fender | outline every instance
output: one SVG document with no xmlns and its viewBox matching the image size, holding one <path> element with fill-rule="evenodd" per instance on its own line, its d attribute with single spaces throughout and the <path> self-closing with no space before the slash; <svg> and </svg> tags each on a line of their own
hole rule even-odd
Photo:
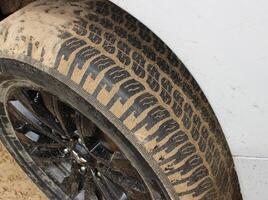
<svg viewBox="0 0 268 200">
<path fill-rule="evenodd" d="M 268 42 L 266 38 L 268 34 L 268 3 L 263 0 L 256 2 L 239 0 L 234 2 L 230 0 L 220 1 L 205 0 L 201 2 L 191 0 L 185 1 L 170 0 L 164 2 L 160 0 L 110 0 L 137 18 L 158 35 L 177 55 L 184 63 L 201 87 L 208 99 L 221 124 L 235 160 L 244 199 L 266 199 L 268 192 L 267 188 L 268 172 L 268 153 L 267 136 L 268 128 L 267 124 L 268 114 L 268 95 L 266 87 L 268 86 L 267 54 L 268 50 Z"/>
</svg>

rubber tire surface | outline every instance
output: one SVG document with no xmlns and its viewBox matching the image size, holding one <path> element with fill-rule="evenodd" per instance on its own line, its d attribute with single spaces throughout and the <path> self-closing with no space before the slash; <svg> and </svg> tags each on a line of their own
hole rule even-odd
<svg viewBox="0 0 268 200">
<path fill-rule="evenodd" d="M 98 1 L 89 0 L 83 1 L 43 1 L 35 2 L 18 11 L 0 23 L 0 58 L 6 58 L 26 63 L 39 69 L 52 76 L 72 89 L 90 103 L 119 129 L 149 164 L 161 180 L 171 199 L 216 199 L 237 200 L 242 199 L 232 157 L 220 126 L 207 100 L 196 82 L 183 64 L 164 43 L 141 23 L 114 4 L 104 0 Z"/>
</svg>

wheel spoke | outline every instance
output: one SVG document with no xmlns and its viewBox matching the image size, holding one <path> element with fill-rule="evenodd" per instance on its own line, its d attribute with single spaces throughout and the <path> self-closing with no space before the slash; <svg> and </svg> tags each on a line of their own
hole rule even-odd
<svg viewBox="0 0 268 200">
<path fill-rule="evenodd" d="M 18 100 L 14 100 L 9 102 L 10 106 L 10 112 L 14 117 L 23 122 L 25 122 L 31 126 L 40 133 L 50 138 L 56 142 L 63 144 L 64 144 L 63 140 L 52 130 L 48 127 L 34 115 L 19 101 Z"/>
<path fill-rule="evenodd" d="M 97 194 L 96 195 L 97 190 L 96 185 L 95 186 L 93 178 L 90 172 L 87 172 L 86 176 L 85 174 L 84 192 L 84 200 L 99 200 Z"/>
<path fill-rule="evenodd" d="M 140 179 L 138 174 L 137 172 L 131 164 L 123 155 L 121 152 L 114 152 L 114 153 L 111 160 L 109 165 L 100 165 L 98 169 L 102 174 L 108 178 L 113 182 L 116 184 L 120 185 L 125 191 L 128 197 L 132 197 L 134 199 L 144 199 L 144 200 L 149 198 L 149 195 L 145 185 L 141 179 Z"/>
<path fill-rule="evenodd" d="M 51 148 L 36 146 L 32 146 L 29 150 L 28 148 L 29 155 L 30 155 L 36 160 L 39 162 L 49 163 L 52 162 L 62 162 L 66 159 L 62 153 L 61 153 L 60 149 Z"/>
<path fill-rule="evenodd" d="M 22 90 L 17 90 L 13 95 L 13 96 L 15 99 L 20 101 L 21 103 L 22 104 L 29 110 L 33 113 L 35 112 L 32 106 L 32 101 L 26 93 Z"/>
<path fill-rule="evenodd" d="M 62 183 L 62 187 L 63 185 L 66 191 L 72 199 L 76 197 L 80 192 L 83 187 L 84 181 L 84 176 L 79 172 L 80 168 L 79 164 L 73 163 L 71 168 L 71 172 L 69 176 L 65 177 Z"/>
<path fill-rule="evenodd" d="M 124 172 L 115 171 L 107 167 L 98 168 L 100 169 L 98 170 L 105 176 L 111 180 L 115 183 L 120 185 L 127 190 L 129 190 L 133 192 L 145 193 L 147 192 L 144 184 L 138 179 L 134 177 L 129 176 L 123 173 Z"/>
<path fill-rule="evenodd" d="M 95 143 L 93 147 L 90 148 L 90 153 L 95 159 L 103 162 L 109 164 L 111 161 L 113 154 L 109 149 L 104 146 L 102 142 L 99 141 Z"/>
<path fill-rule="evenodd" d="M 138 173 L 136 171 L 127 159 L 119 152 L 115 152 L 113 153 L 100 142 L 98 144 L 94 146 L 95 147 L 90 150 L 90 152 L 95 159 L 98 160 L 99 164 L 98 170 L 103 174 L 103 177 L 113 183 L 113 184 L 122 186 L 125 190 L 126 192 L 129 196 L 133 196 L 138 193 L 138 197 L 145 196 L 148 198 L 148 194 L 145 186 L 140 179 L 136 178 L 138 177 Z"/>
<path fill-rule="evenodd" d="M 15 132 L 17 136 L 20 140 L 23 143 L 30 146 L 39 147 L 54 148 L 56 149 L 63 148 L 65 147 L 61 144 L 57 143 L 41 143 L 37 141 L 33 141 L 38 139 L 39 138 L 34 138 L 34 136 L 31 136 L 35 133 L 33 132 L 29 132 L 25 134 L 24 134 L 20 132 L 15 131 Z"/>
<path fill-rule="evenodd" d="M 109 180 L 108 178 L 100 174 L 98 176 L 98 178 L 92 170 L 92 174 L 95 185 L 96 183 L 97 188 L 101 193 L 105 200 L 127 200 L 127 197 L 122 188 L 118 185 Z"/>
<path fill-rule="evenodd" d="M 75 121 L 76 127 L 78 131 L 78 133 L 80 136 L 80 137 L 85 139 L 89 137 L 92 137 L 96 131 L 96 126 L 85 117 L 79 113 L 77 111 L 75 114 Z"/>
<path fill-rule="evenodd" d="M 37 91 L 37 92 L 31 90 L 27 91 L 21 90 L 17 92 L 16 92 L 14 96 L 16 99 L 20 101 L 22 105 L 23 105 L 30 111 L 35 115 L 38 116 L 39 120 L 51 129 L 55 131 L 54 132 L 60 135 L 60 136 L 64 136 L 63 130 L 61 128 L 60 124 L 56 122 L 55 117 L 49 111 L 46 107 L 43 100 L 41 93 L 42 92 Z"/>
<path fill-rule="evenodd" d="M 69 198 L 76 200 L 130 200 L 137 199 L 144 200 L 151 199 L 147 188 L 136 170 L 114 142 L 105 134 L 92 122 L 80 113 L 51 94 L 40 89 L 35 91 L 31 89 L 22 88 L 11 93 L 11 97 L 8 102 L 8 110 L 15 134 L 29 155 L 42 170 L 48 174 L 49 178 L 59 186 Z"/>
<path fill-rule="evenodd" d="M 69 134 L 73 134 L 76 129 L 75 130 L 75 125 L 72 115 L 74 115 L 74 111 L 67 106 L 61 102 L 54 96 L 52 96 L 48 94 L 45 92 L 41 92 L 42 97 L 44 102 L 45 107 L 50 111 L 58 121 L 63 131 L 62 133 L 61 131 L 62 137 L 70 139 L 73 136 Z"/>
</svg>

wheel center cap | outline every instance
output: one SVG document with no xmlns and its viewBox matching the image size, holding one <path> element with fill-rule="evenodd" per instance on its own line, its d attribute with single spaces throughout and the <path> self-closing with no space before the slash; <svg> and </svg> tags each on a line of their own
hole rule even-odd
<svg viewBox="0 0 268 200">
<path fill-rule="evenodd" d="M 71 152 L 72 155 L 75 161 L 79 164 L 84 164 L 91 160 L 92 160 L 92 158 L 89 152 L 86 147 L 83 144 L 77 143 L 73 146 L 73 148 Z"/>
</svg>

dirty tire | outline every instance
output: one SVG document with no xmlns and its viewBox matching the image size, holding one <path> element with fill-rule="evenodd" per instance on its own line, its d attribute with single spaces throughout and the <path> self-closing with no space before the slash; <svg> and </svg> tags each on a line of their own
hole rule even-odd
<svg viewBox="0 0 268 200">
<path fill-rule="evenodd" d="M 232 157 L 220 126 L 207 100 L 196 82 L 183 64 L 165 44 L 147 28 L 133 17 L 115 5 L 105 0 L 95 1 L 49 1 L 45 0 L 33 3 L 12 15 L 0 23 L 0 69 L 2 74 L 8 73 L 8 65 L 12 64 L 13 68 L 17 68 L 19 75 L 26 69 L 31 68 L 32 77 L 36 74 L 41 74 L 56 79 L 49 83 L 56 90 L 59 85 L 63 85 L 80 97 L 100 113 L 125 137 L 150 167 L 161 184 L 167 199 L 196 199 L 201 200 L 216 199 L 237 200 L 242 199 Z M 31 81 L 35 82 L 34 78 L 27 76 Z"/>
</svg>

